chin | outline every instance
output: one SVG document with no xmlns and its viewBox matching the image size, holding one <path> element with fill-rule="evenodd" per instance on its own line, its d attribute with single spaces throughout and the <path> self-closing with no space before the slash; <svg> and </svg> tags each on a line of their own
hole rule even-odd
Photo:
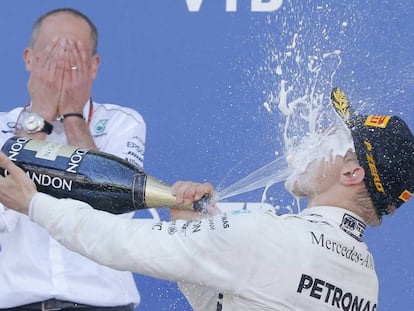
<svg viewBox="0 0 414 311">
<path fill-rule="evenodd" d="M 301 188 L 299 184 L 298 180 L 300 176 L 289 176 L 284 185 L 287 191 L 292 194 L 295 198 L 302 198 L 306 196 L 306 194 Z"/>
<path fill-rule="evenodd" d="M 295 198 L 303 198 L 307 197 L 315 192 L 315 180 L 314 176 L 310 176 L 306 172 L 302 173 L 294 173 L 289 176 L 286 180 L 284 185 L 287 191 L 291 193 Z"/>
</svg>

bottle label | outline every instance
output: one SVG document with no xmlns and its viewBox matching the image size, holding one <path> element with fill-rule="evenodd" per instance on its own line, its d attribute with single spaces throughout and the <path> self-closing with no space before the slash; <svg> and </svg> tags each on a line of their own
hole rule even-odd
<svg viewBox="0 0 414 311">
<path fill-rule="evenodd" d="M 29 138 L 19 137 L 13 137 L 7 141 L 5 145 L 2 147 L 2 151 L 7 154 L 9 158 L 22 168 L 41 190 L 50 189 L 48 193 L 55 193 L 52 191 L 64 191 L 68 192 L 72 191 L 73 181 L 71 177 L 61 174 L 58 170 L 60 166 L 62 168 L 71 167 L 68 160 L 72 159 L 73 155 L 77 148 L 60 144 L 53 143 L 41 140 L 33 140 Z M 0 174 L 4 176 L 8 175 L 7 170 L 1 169 Z M 56 161 L 58 157 L 62 157 L 60 161 Z"/>
<path fill-rule="evenodd" d="M 72 146 L 64 145 L 56 143 L 43 141 L 39 140 L 31 140 L 25 144 L 24 149 L 34 151 L 36 152 L 34 156 L 37 158 L 53 161 L 55 161 L 58 156 L 61 156 L 65 157 L 70 158 L 71 156 L 78 148 Z"/>
<path fill-rule="evenodd" d="M 44 167 L 56 168 L 57 169 L 72 173 L 78 173 L 78 169 L 80 164 L 84 158 L 84 155 L 88 153 L 89 149 L 66 145 L 52 142 L 21 137 L 12 138 L 3 146 L 2 151 L 6 153 L 11 160 L 15 162 L 19 162 L 37 164 Z"/>
</svg>

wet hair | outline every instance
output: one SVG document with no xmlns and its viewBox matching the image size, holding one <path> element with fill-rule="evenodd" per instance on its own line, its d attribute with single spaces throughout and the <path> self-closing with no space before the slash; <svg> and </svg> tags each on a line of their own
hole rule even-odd
<svg viewBox="0 0 414 311">
<path fill-rule="evenodd" d="M 35 22 L 32 27 L 32 31 L 29 45 L 32 49 L 38 37 L 42 23 L 48 17 L 56 14 L 63 13 L 69 14 L 76 17 L 83 19 L 90 27 L 90 36 L 92 44 L 92 55 L 95 55 L 97 53 L 98 39 L 98 31 L 96 27 L 92 21 L 85 15 L 81 12 L 75 9 L 71 8 L 59 8 L 48 12 L 40 16 Z"/>
</svg>

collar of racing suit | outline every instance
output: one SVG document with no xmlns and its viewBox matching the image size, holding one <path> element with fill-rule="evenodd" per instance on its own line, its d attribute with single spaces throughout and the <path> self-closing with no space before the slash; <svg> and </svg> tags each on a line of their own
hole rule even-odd
<svg viewBox="0 0 414 311">
<path fill-rule="evenodd" d="M 327 220 L 327 221 L 335 223 L 346 233 L 361 242 L 366 228 L 366 224 L 361 217 L 350 211 L 342 208 L 331 206 L 315 206 L 307 208 L 300 213 L 300 216 L 304 217 L 309 220 L 314 221 L 322 221 Z"/>
</svg>

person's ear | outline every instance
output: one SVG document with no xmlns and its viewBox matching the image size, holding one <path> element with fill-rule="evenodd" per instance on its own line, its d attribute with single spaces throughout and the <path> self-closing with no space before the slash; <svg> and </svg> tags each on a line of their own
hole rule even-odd
<svg viewBox="0 0 414 311">
<path fill-rule="evenodd" d="M 361 183 L 364 179 L 365 175 L 365 170 L 360 166 L 349 166 L 342 171 L 341 178 L 341 182 L 346 185 L 353 185 Z"/>
<path fill-rule="evenodd" d="M 97 54 L 95 54 L 92 59 L 92 79 L 95 79 L 97 74 L 98 69 L 100 62 L 100 56 Z"/>
<path fill-rule="evenodd" d="M 24 61 L 26 66 L 26 70 L 30 72 L 32 68 L 33 62 L 33 57 L 34 57 L 32 49 L 28 48 L 26 48 L 23 53 L 23 59 Z"/>
</svg>

